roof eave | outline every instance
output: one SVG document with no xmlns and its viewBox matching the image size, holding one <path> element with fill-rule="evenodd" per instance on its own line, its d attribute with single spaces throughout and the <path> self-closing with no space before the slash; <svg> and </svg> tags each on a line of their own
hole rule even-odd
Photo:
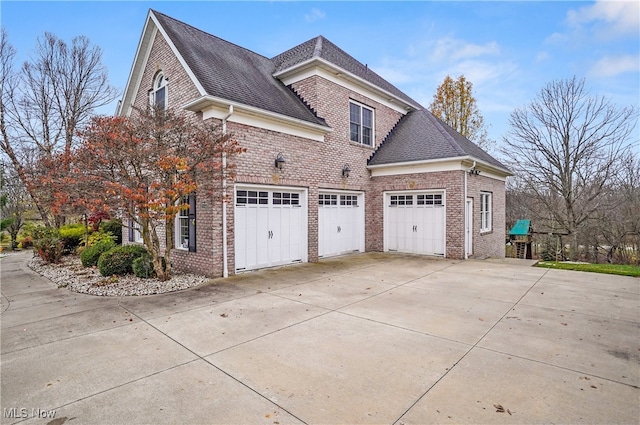
<svg viewBox="0 0 640 425">
<path fill-rule="evenodd" d="M 408 111 L 422 109 L 419 105 L 408 102 L 394 94 L 389 92 L 342 68 L 325 59 L 318 57 L 313 57 L 283 70 L 277 72 L 273 74 L 274 77 L 283 80 L 290 79 L 316 66 L 332 73 L 338 77 L 342 78 L 376 93 L 382 97 L 390 99 L 399 104 Z"/>
<path fill-rule="evenodd" d="M 496 166 L 487 162 L 468 155 L 465 156 L 451 157 L 423 160 L 399 162 L 371 165 L 367 165 L 367 168 L 371 170 L 395 167 L 427 165 L 440 163 L 453 162 L 460 163 L 464 166 L 471 168 L 475 162 L 476 168 L 482 171 L 491 172 L 502 177 L 514 176 L 512 172 L 505 168 Z"/>
<path fill-rule="evenodd" d="M 156 17 L 153 10 L 150 9 L 144 26 L 124 93 L 122 100 L 117 111 L 117 115 L 129 115 L 133 107 L 133 103 L 138 92 L 143 73 L 146 66 L 157 31 L 160 32 L 200 93 L 204 94 L 205 90 L 192 71 Z"/>
<path fill-rule="evenodd" d="M 147 61 L 150 49 L 149 46 L 154 36 L 157 29 L 157 22 L 151 18 L 152 14 L 152 10 L 149 10 L 142 33 L 141 34 L 132 65 L 125 88 L 122 99 L 119 104 L 116 115 L 129 115 L 133 106 L 133 102 L 139 86 L 142 73 L 144 69 L 144 65 Z M 140 56 L 144 53 L 144 57 Z"/>
<path fill-rule="evenodd" d="M 306 121 L 270 111 L 210 95 L 205 95 L 184 105 L 183 109 L 195 112 L 199 112 L 210 107 L 226 107 L 233 106 L 234 111 L 255 115 L 296 126 L 306 128 L 317 132 L 328 133 L 333 131 L 331 127 Z"/>
</svg>

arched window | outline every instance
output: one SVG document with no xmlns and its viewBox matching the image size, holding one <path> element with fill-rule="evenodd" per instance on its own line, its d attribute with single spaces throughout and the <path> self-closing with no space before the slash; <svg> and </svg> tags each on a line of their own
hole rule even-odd
<svg viewBox="0 0 640 425">
<path fill-rule="evenodd" d="M 159 72 L 154 80 L 153 88 L 150 92 L 150 105 L 158 108 L 162 110 L 166 109 L 167 103 L 167 80 L 162 72 Z"/>
</svg>

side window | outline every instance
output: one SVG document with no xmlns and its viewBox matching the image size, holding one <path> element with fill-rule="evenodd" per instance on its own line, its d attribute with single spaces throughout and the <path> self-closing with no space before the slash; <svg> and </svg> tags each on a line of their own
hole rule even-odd
<svg viewBox="0 0 640 425">
<path fill-rule="evenodd" d="M 165 110 L 167 106 L 168 91 L 167 84 L 167 80 L 162 72 L 159 72 L 154 80 L 153 87 L 149 95 L 149 100 L 150 106 L 155 107 L 161 110 Z"/>
<path fill-rule="evenodd" d="M 195 206 L 196 208 L 195 195 L 190 195 L 182 197 L 180 204 L 184 206 L 177 214 L 175 222 L 175 234 L 176 240 L 175 244 L 176 248 L 187 250 L 191 252 L 196 252 L 196 235 L 195 231 L 196 221 Z"/>
<path fill-rule="evenodd" d="M 480 193 L 480 209 L 481 221 L 480 232 L 488 232 L 492 230 L 492 200 L 491 193 L 485 192 Z"/>
</svg>

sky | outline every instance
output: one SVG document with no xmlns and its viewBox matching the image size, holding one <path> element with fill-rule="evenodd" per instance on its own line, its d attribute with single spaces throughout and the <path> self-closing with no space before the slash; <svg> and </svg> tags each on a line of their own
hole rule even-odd
<svg viewBox="0 0 640 425">
<path fill-rule="evenodd" d="M 488 127 L 488 136 L 499 143 L 509 130 L 509 115 L 517 108 L 526 107 L 546 84 L 558 79 L 584 78 L 588 93 L 606 97 L 619 107 L 632 106 L 638 108 L 640 101 L 640 1 L 538 1 L 534 2 L 452 1 L 356 1 L 352 2 L 274 1 L 267 2 L 173 1 L 93 1 L 41 2 L 0 0 L 0 21 L 8 32 L 10 43 L 18 50 L 17 61 L 18 65 L 31 57 L 38 38 L 48 31 L 69 42 L 74 36 L 84 35 L 103 50 L 103 62 L 108 69 L 111 84 L 124 92 L 149 7 L 214 35 L 268 57 L 272 57 L 318 35 L 324 36 L 427 108 L 437 87 L 448 74 L 454 78 L 463 74 L 472 84 L 478 107 Z M 105 114 L 114 114 L 116 101 L 97 112 Z"/>
</svg>

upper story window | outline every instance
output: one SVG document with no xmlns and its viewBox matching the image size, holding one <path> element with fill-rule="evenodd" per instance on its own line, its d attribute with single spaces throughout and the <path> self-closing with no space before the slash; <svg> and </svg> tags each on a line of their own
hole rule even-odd
<svg viewBox="0 0 640 425">
<path fill-rule="evenodd" d="M 350 102 L 350 140 L 368 146 L 373 146 L 373 125 L 374 113 L 372 109 L 358 103 Z"/>
<path fill-rule="evenodd" d="M 154 81 L 153 88 L 150 92 L 149 100 L 151 106 L 156 107 L 161 110 L 166 109 L 167 105 L 167 80 L 162 72 L 159 72 Z"/>
<path fill-rule="evenodd" d="M 492 230 L 492 200 L 491 193 L 485 192 L 481 192 L 480 197 L 480 211 L 481 221 L 480 232 L 488 232 Z"/>
</svg>

